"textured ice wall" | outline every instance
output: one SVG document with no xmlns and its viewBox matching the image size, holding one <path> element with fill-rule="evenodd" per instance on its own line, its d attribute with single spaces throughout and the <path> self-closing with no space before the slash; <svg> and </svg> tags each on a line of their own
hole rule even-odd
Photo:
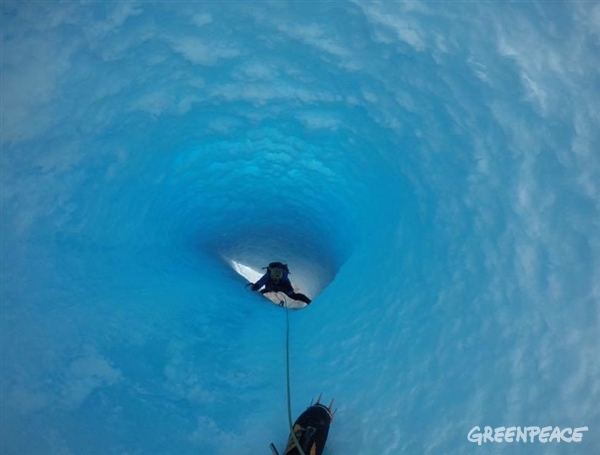
<svg viewBox="0 0 600 455">
<path fill-rule="evenodd" d="M 275 259 L 289 262 L 295 282 L 316 301 L 309 309 L 292 314 L 292 391 L 295 416 L 316 396 L 335 397 L 339 408 L 329 439 L 328 454 L 474 453 L 592 453 L 598 446 L 600 243 L 599 190 L 598 4 L 483 4 L 313 2 L 151 3 L 2 2 L 2 454 L 214 454 L 265 453 L 270 440 L 281 446 L 285 439 L 284 312 L 243 288 L 244 281 L 227 265 L 230 259 L 258 268 Z M 466 433 L 475 425 L 589 427 L 581 443 L 473 444 Z"/>
</svg>

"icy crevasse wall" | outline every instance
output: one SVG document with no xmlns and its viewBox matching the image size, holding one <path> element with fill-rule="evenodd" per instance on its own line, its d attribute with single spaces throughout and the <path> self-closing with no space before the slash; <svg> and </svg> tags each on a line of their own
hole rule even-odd
<svg viewBox="0 0 600 455">
<path fill-rule="evenodd" d="M 316 301 L 309 309 L 292 314 L 292 391 L 295 416 L 320 392 L 339 406 L 327 449 L 328 454 L 467 453 L 591 453 L 598 447 L 599 341 L 599 179 L 598 5 L 395 3 L 42 3 L 2 2 L 2 387 L 1 450 L 3 454 L 212 454 L 265 453 L 270 440 L 281 446 L 286 438 L 284 312 L 248 291 L 226 261 L 235 260 L 256 268 L 276 259 L 289 262 L 294 282 Z M 581 443 L 473 444 L 466 433 L 475 425 L 589 427 Z"/>
</svg>

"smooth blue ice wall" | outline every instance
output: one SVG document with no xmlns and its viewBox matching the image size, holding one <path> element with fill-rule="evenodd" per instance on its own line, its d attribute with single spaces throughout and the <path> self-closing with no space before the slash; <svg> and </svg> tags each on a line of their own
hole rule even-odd
<svg viewBox="0 0 600 455">
<path fill-rule="evenodd" d="M 308 309 L 291 314 L 291 386 L 294 417 L 322 391 L 325 401 L 335 398 L 338 411 L 330 433 L 326 454 L 588 454 L 599 449 L 600 341 L 600 138 L 599 53 L 600 7 L 597 3 L 281 2 L 4 2 L 1 6 L 2 183 L 1 448 L 2 455 L 106 454 L 266 454 L 271 440 L 281 448 L 287 436 L 285 389 L 285 312 L 244 288 L 245 281 L 229 265 L 234 260 L 258 269 L 273 259 L 287 261 L 295 283 L 315 301 Z M 466 439 L 470 428 L 488 426 L 588 427 L 581 443 L 488 443 L 480 447 Z"/>
</svg>

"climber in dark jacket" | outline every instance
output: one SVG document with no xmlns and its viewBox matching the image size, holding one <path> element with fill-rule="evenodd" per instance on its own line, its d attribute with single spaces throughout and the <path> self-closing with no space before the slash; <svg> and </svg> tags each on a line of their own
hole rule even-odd
<svg viewBox="0 0 600 455">
<path fill-rule="evenodd" d="M 264 276 L 260 278 L 257 282 L 252 285 L 252 290 L 257 291 L 264 286 L 263 290 L 259 291 L 263 294 L 271 292 L 281 292 L 293 299 L 304 302 L 308 305 L 312 300 L 305 295 L 300 293 L 296 293 L 293 288 L 288 276 L 289 272 L 287 265 L 280 262 L 271 262 L 267 268 L 266 266 L 267 271 Z"/>
</svg>

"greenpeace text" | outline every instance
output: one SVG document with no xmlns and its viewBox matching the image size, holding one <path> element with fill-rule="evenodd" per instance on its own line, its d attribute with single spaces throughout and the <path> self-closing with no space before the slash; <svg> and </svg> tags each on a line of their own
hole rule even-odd
<svg viewBox="0 0 600 455">
<path fill-rule="evenodd" d="M 492 442 L 500 443 L 505 442 L 509 443 L 516 442 L 528 443 L 528 437 L 530 442 L 550 443 L 563 441 L 568 443 L 573 442 L 579 442 L 583 439 L 581 432 L 588 431 L 588 426 L 573 429 L 569 428 L 560 429 L 559 427 L 555 427 L 549 426 L 541 428 L 536 426 L 526 427 L 498 427 L 493 429 L 489 426 L 485 426 L 482 434 L 479 426 L 476 426 L 469 431 L 467 438 L 471 442 L 477 442 L 479 446 L 483 443 Z"/>
</svg>

